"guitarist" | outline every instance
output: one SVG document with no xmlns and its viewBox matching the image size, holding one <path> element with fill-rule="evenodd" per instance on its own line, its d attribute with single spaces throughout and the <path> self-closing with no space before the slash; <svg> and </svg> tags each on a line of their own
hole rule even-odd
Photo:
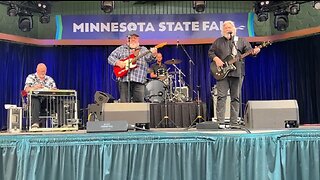
<svg viewBox="0 0 320 180">
<path fill-rule="evenodd" d="M 128 74 L 123 77 L 118 78 L 118 85 L 120 93 L 120 102 L 131 102 L 131 100 L 134 102 L 144 102 L 145 92 L 145 84 L 147 77 L 147 73 L 148 63 L 154 62 L 157 52 L 157 48 L 151 48 L 150 52 L 136 60 L 136 68 L 130 70 Z M 132 55 L 135 57 L 142 53 L 149 51 L 146 47 L 140 46 L 139 41 L 140 39 L 138 34 L 132 31 L 127 37 L 126 43 L 118 47 L 109 55 L 108 59 L 108 63 L 114 66 L 118 66 L 123 69 L 129 65 L 125 62 L 120 60 L 124 59 Z M 130 84 L 130 92 L 128 89 Z"/>
<path fill-rule="evenodd" d="M 237 121 L 239 113 L 239 103 L 240 89 L 242 85 L 242 81 L 244 76 L 244 61 L 238 61 L 234 64 L 237 69 L 230 71 L 226 77 L 220 80 L 217 80 L 216 86 L 217 88 L 217 102 L 216 109 L 217 119 L 220 128 L 226 128 L 225 124 L 225 120 L 226 100 L 228 94 L 228 90 L 230 90 L 231 103 L 230 106 L 230 127 L 237 125 Z M 233 21 L 225 21 L 221 30 L 222 37 L 215 40 L 211 46 L 208 52 L 209 57 L 217 68 L 224 67 L 229 57 L 238 57 L 245 52 L 252 51 L 252 55 L 256 55 L 260 52 L 260 48 L 256 47 L 253 50 L 249 42 L 242 38 L 236 36 L 236 30 L 235 25 Z"/>
</svg>

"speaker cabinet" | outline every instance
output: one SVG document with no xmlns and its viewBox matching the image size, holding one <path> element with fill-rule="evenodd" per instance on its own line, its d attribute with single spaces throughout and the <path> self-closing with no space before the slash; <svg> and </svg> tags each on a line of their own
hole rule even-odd
<svg viewBox="0 0 320 180">
<path fill-rule="evenodd" d="M 104 103 L 102 107 L 103 111 L 103 120 L 106 121 L 118 121 L 122 120 L 127 121 L 129 125 L 131 125 L 149 127 L 150 121 L 150 104 L 148 103 Z"/>
<path fill-rule="evenodd" d="M 296 100 L 271 100 L 269 101 L 248 101 L 244 117 L 245 123 L 247 128 L 254 129 L 280 129 L 285 128 L 298 127 L 299 123 L 299 115 L 298 104 Z"/>
<path fill-rule="evenodd" d="M 217 89 L 215 85 L 212 89 L 212 93 L 211 91 L 213 102 L 213 119 L 216 120 L 217 120 L 216 108 L 217 106 Z M 225 118 L 226 121 L 229 121 L 230 119 L 230 109 L 231 99 L 229 90 L 227 96 L 226 101 Z"/>
</svg>

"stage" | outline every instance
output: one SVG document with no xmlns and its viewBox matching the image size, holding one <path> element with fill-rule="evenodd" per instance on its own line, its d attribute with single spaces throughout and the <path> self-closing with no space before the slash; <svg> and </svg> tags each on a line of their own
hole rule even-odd
<svg viewBox="0 0 320 180">
<path fill-rule="evenodd" d="M 1 158 L 1 164 L 0 179 L 75 179 L 79 180 L 92 179 L 181 179 L 185 180 L 204 179 L 221 179 L 226 180 L 243 179 L 247 180 L 266 179 L 286 179 L 290 180 L 307 179 L 320 179 L 320 166 L 319 162 L 320 152 L 320 128 L 316 126 L 303 126 L 294 129 L 252 130 L 250 134 L 243 130 L 210 130 L 200 131 L 196 129 L 176 128 L 152 128 L 148 131 L 109 132 L 103 133 L 88 133 L 84 130 L 60 132 L 38 132 L 12 133 L 2 132 L 0 136 Z"/>
</svg>

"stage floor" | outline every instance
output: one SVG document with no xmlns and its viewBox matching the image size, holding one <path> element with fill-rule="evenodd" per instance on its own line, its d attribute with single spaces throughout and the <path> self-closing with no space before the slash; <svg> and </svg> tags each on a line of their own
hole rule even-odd
<svg viewBox="0 0 320 180">
<path fill-rule="evenodd" d="M 248 132 L 243 129 L 207 129 L 203 130 L 194 128 L 149 128 L 151 129 L 145 131 L 146 132 L 158 132 L 177 133 L 196 132 L 224 134 L 247 134 Z M 70 131 L 68 130 L 60 130 L 54 129 L 53 131 L 49 130 L 42 132 L 30 132 L 26 131 L 18 132 L 13 132 L 1 131 L 0 135 L 22 135 L 27 134 L 25 135 L 36 134 L 84 134 L 89 133 L 85 130 Z M 312 125 L 300 125 L 299 128 L 293 128 L 271 129 L 256 129 L 258 130 L 249 129 L 250 133 L 256 134 L 259 133 L 266 133 L 283 131 L 296 130 L 300 129 L 303 130 L 320 130 L 320 124 L 316 124 Z M 128 130 L 128 131 L 125 132 L 145 132 L 141 130 Z M 118 132 L 98 132 L 101 133 L 120 133 Z"/>
</svg>

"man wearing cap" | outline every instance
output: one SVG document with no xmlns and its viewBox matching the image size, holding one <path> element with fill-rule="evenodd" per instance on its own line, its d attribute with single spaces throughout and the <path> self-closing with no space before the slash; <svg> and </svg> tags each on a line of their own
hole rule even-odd
<svg viewBox="0 0 320 180">
<path fill-rule="evenodd" d="M 118 83 L 120 94 L 120 102 L 144 102 L 145 90 L 145 83 L 147 78 L 147 74 L 148 64 L 154 61 L 157 53 L 157 48 L 150 48 L 151 53 L 146 53 L 150 50 L 143 46 L 140 46 L 139 42 L 140 38 L 137 32 L 130 32 L 126 39 L 126 43 L 118 47 L 109 55 L 108 59 L 108 63 L 113 66 L 117 66 L 121 68 L 125 68 L 128 64 L 124 61 L 119 61 L 128 58 L 132 53 L 136 57 L 140 55 L 146 54 L 137 59 L 136 64 L 136 68 L 131 69 L 126 75 L 118 79 Z M 128 91 L 129 85 L 130 87 L 130 91 Z"/>
</svg>

